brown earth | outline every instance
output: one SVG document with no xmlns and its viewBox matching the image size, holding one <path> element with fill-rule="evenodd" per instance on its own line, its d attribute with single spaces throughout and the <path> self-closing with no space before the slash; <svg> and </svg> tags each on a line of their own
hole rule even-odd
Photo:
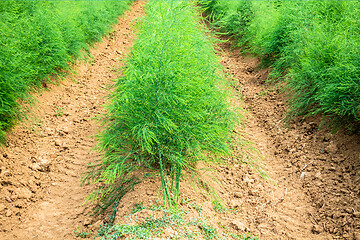
<svg viewBox="0 0 360 240">
<path fill-rule="evenodd" d="M 259 235 L 261 239 L 360 239 L 360 182 L 359 169 L 360 137 L 343 131 L 332 135 L 328 129 L 318 129 L 319 119 L 300 119 L 285 123 L 286 97 L 280 91 L 264 83 L 269 70 L 256 68 L 259 60 L 241 55 L 238 50 L 231 50 L 230 42 L 220 44 L 222 61 L 228 73 L 232 75 L 234 89 L 243 95 L 244 107 L 248 112 L 246 128 L 247 136 L 265 157 L 264 162 L 271 180 L 264 180 L 248 166 L 244 164 L 217 167 L 215 173 L 220 183 L 216 188 L 225 205 L 236 210 L 229 213 L 216 212 L 208 195 L 197 192 L 185 182 L 181 183 L 181 198 L 195 203 L 202 208 L 202 214 L 220 233 L 225 231 L 240 234 L 248 232 Z M 141 15 L 144 2 L 136 2 L 115 27 L 113 32 L 92 50 L 93 60 L 88 63 L 82 63 L 75 67 L 78 75 L 70 76 L 58 86 L 50 86 L 50 91 L 39 93 L 35 119 L 18 126 L 8 138 L 9 146 L 0 152 L 0 239 L 75 239 L 74 230 L 95 232 L 106 220 L 106 216 L 89 216 L 91 205 L 82 205 L 86 196 L 93 190 L 93 186 L 80 187 L 80 178 L 88 163 L 98 160 L 101 154 L 92 151 L 97 141 L 93 136 L 102 129 L 94 118 L 103 111 L 104 97 L 109 93 L 106 87 L 118 74 L 116 70 L 135 36 L 131 27 L 133 20 Z M 124 216 L 128 215 L 136 203 L 142 202 L 146 206 L 154 205 L 159 197 L 159 179 L 148 178 L 120 200 L 116 222 L 121 222 Z M 199 215 L 194 206 L 184 206 L 190 219 Z M 139 218 L 145 218 L 149 213 L 145 209 L 137 214 Z"/>
<path fill-rule="evenodd" d="M 1 150 L 0 159 L 0 239 L 8 240 L 17 239 L 57 239 L 62 240 L 75 238 L 74 231 L 90 230 L 102 223 L 100 218 L 89 216 L 90 205 L 83 205 L 86 196 L 93 190 L 93 186 L 80 187 L 81 174 L 86 170 L 87 164 L 98 159 L 100 155 L 92 150 L 97 142 L 95 136 L 102 127 L 95 118 L 104 110 L 102 106 L 106 100 L 105 96 L 109 94 L 107 87 L 118 75 L 118 70 L 121 62 L 131 45 L 135 35 L 133 29 L 134 20 L 142 15 L 143 2 L 139 1 L 134 3 L 129 11 L 119 18 L 119 22 L 114 28 L 112 32 L 91 50 L 92 59 L 74 66 L 76 74 L 68 76 L 59 86 L 53 85 L 47 90 L 35 96 L 38 102 L 32 118 L 14 129 L 8 137 L 8 147 Z"/>
</svg>

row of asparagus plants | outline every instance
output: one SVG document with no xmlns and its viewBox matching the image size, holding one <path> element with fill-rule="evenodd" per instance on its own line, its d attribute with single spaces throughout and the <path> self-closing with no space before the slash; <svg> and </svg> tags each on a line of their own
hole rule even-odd
<svg viewBox="0 0 360 240">
<path fill-rule="evenodd" d="M 175 206 L 179 199 L 179 187 L 182 177 L 196 174 L 197 162 L 218 163 L 222 161 L 220 157 L 231 153 L 232 132 L 239 121 L 238 109 L 229 105 L 229 93 L 223 72 L 214 48 L 214 39 L 206 33 L 199 12 L 193 1 L 176 0 L 172 1 L 153 0 L 147 3 L 146 16 L 140 23 L 138 29 L 138 37 L 127 59 L 123 77 L 117 80 L 113 94 L 107 107 L 108 113 L 105 118 L 106 129 L 100 136 L 100 150 L 104 151 L 104 158 L 91 165 L 88 175 L 84 178 L 84 182 L 101 183 L 99 188 L 90 195 L 90 200 L 100 200 L 100 211 L 106 209 L 138 182 L 138 169 L 149 168 L 155 170 L 161 176 L 163 201 L 167 206 Z M 236 143 L 241 145 L 242 141 Z"/>
<path fill-rule="evenodd" d="M 90 44 L 99 40 L 103 34 L 110 30 L 110 25 L 115 22 L 119 14 L 123 12 L 130 1 L 46 1 L 42 0 L 34 1 L 0 0 L 0 128 L 0 138 L 4 140 L 5 132 L 13 127 L 16 122 L 24 116 L 24 109 L 22 101 L 31 102 L 30 92 L 43 86 L 48 80 L 49 74 L 58 73 L 60 69 L 68 69 L 68 63 L 79 57 L 82 49 L 87 49 Z"/>
<path fill-rule="evenodd" d="M 234 37 L 240 46 L 245 46 L 246 50 L 262 56 L 273 68 L 271 79 L 280 79 L 286 83 L 286 90 L 289 94 L 290 117 L 301 115 L 309 116 L 321 114 L 326 122 L 333 126 L 335 130 L 341 126 L 347 126 L 353 128 L 359 128 L 360 116 L 360 38 L 359 34 L 360 26 L 360 1 L 335 1 L 328 0 L 322 1 L 292 1 L 280 0 L 276 1 L 210 0 L 200 0 L 213 22 L 213 26 Z"/>
</svg>

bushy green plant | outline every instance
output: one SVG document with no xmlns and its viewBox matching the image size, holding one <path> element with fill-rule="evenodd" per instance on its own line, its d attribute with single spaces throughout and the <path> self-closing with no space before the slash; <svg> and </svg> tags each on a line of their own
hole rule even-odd
<svg viewBox="0 0 360 240">
<path fill-rule="evenodd" d="M 214 0 L 210 1 L 202 0 L 202 4 L 206 7 L 206 11 L 213 13 L 212 17 L 215 21 L 214 25 L 234 36 L 240 36 L 239 44 L 246 43 L 249 50 L 262 56 L 273 68 L 270 79 L 283 79 L 287 84 L 285 89 L 289 94 L 290 116 L 322 114 L 335 128 L 342 126 L 358 127 L 360 119 L 360 108 L 359 47 L 360 42 L 359 33 L 359 24 L 360 14 L 358 10 L 360 6 L 359 1 L 287 1 L 283 0 L 275 1 L 224 1 Z M 244 12 L 243 8 L 235 9 L 236 4 L 245 5 L 249 8 Z M 237 22 L 234 18 L 238 18 Z"/>
<path fill-rule="evenodd" d="M 178 201 L 180 180 L 183 172 L 194 172 L 198 161 L 203 160 L 207 162 L 219 162 L 221 158 L 213 156 L 229 154 L 230 150 L 231 132 L 237 122 L 237 116 L 230 107 L 228 101 L 228 96 L 217 55 L 215 55 L 212 38 L 205 34 L 205 28 L 199 24 L 200 18 L 195 8 L 190 1 L 156 1 L 148 1 L 146 16 L 142 22 L 138 31 L 138 37 L 128 58 L 124 72 L 124 77 L 118 80 L 115 92 L 111 99 L 112 103 L 108 107 L 108 113 L 105 124 L 107 128 L 101 136 L 100 150 L 105 151 L 105 157 L 93 165 L 85 180 L 104 183 L 101 187 L 91 195 L 90 199 L 103 201 L 105 207 L 120 196 L 117 191 L 129 188 L 137 181 L 134 172 L 142 167 L 159 168 L 162 182 L 162 191 L 165 203 L 171 205 L 176 205 Z"/>
<path fill-rule="evenodd" d="M 87 48 L 88 44 L 100 39 L 100 36 L 109 30 L 110 25 L 116 21 L 118 15 L 123 12 L 130 1 L 42 1 L 26 1 L 6 0 L 0 2 L 0 122 L 0 139 L 4 140 L 5 132 L 11 128 L 24 114 L 23 101 L 31 102 L 30 92 L 46 84 L 49 74 L 60 73 L 60 69 L 68 69 L 68 64 L 80 55 L 80 50 Z"/>
<path fill-rule="evenodd" d="M 360 2 L 350 1 L 325 1 L 323 2 L 314 2 L 311 11 L 309 8 L 309 15 L 312 14 L 317 21 L 312 23 L 304 35 L 303 39 L 306 44 L 302 44 L 303 50 L 297 54 L 297 64 L 292 64 L 288 77 L 289 89 L 294 95 L 290 100 L 291 111 L 296 115 L 301 114 L 313 115 L 314 114 L 322 114 L 331 121 L 335 128 L 346 125 L 352 127 L 356 127 L 360 120 L 360 66 L 359 62 L 360 50 L 359 25 L 360 15 L 357 10 L 360 6 Z"/>
<path fill-rule="evenodd" d="M 248 25 L 253 18 L 252 1 L 239 1 L 227 0 L 223 1 L 213 0 L 200 0 L 199 2 L 203 8 L 212 27 L 225 34 L 230 35 L 235 38 L 239 45 L 245 45 L 247 41 L 247 36 L 246 36 Z"/>
</svg>

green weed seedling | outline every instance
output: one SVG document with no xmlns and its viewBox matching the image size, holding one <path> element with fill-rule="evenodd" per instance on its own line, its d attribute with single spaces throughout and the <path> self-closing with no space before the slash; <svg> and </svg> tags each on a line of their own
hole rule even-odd
<svg viewBox="0 0 360 240">
<path fill-rule="evenodd" d="M 76 237 L 85 238 L 89 238 L 89 237 L 91 234 L 92 233 L 90 229 L 90 232 L 86 232 L 82 231 L 78 228 L 79 229 L 75 230 L 74 231 Z"/>
<path fill-rule="evenodd" d="M 259 240 L 259 237 L 250 235 L 250 234 L 239 235 L 237 234 L 230 234 L 231 236 L 232 237 L 237 240 Z"/>
<path fill-rule="evenodd" d="M 58 117 L 63 115 L 64 113 L 65 108 L 61 107 L 56 107 L 56 111 L 55 116 L 57 116 Z"/>
<path fill-rule="evenodd" d="M 144 207 L 142 202 L 138 202 L 140 203 L 136 203 L 134 209 L 133 207 L 132 212 L 133 214 L 141 211 L 146 208 Z"/>
<path fill-rule="evenodd" d="M 213 208 L 216 212 L 221 213 L 225 213 L 230 211 L 226 208 L 224 207 L 223 207 L 221 203 L 219 201 L 215 200 L 214 202 L 213 200 Z"/>
<path fill-rule="evenodd" d="M 215 228 L 211 226 L 206 224 L 202 224 L 200 227 L 204 233 L 206 237 L 207 240 L 216 239 L 218 238 L 218 236 L 216 228 Z"/>
<path fill-rule="evenodd" d="M 214 200 L 213 203 L 213 208 L 216 212 L 221 213 L 235 213 L 239 210 L 237 208 L 229 209 L 225 207 L 221 204 L 222 203 L 216 200 Z"/>
</svg>

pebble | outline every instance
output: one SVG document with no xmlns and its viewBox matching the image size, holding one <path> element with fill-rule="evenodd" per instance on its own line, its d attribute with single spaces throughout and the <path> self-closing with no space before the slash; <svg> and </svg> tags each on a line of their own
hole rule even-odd
<svg viewBox="0 0 360 240">
<path fill-rule="evenodd" d="M 86 218 L 83 225 L 86 226 L 90 225 L 92 223 L 92 219 L 91 218 L 87 218 L 87 220 Z"/>
<path fill-rule="evenodd" d="M 336 144 L 332 144 L 334 143 L 330 144 L 325 148 L 326 153 L 327 152 L 333 154 L 337 152 L 338 150 L 338 146 L 337 148 Z"/>
<path fill-rule="evenodd" d="M 51 136 L 55 134 L 55 131 L 54 130 L 50 128 L 46 128 L 45 131 L 49 137 L 50 136 Z"/>
<path fill-rule="evenodd" d="M 41 166 L 40 168 L 39 164 L 35 163 L 32 164 L 31 165 L 30 163 L 29 168 L 35 171 L 41 171 Z"/>
<path fill-rule="evenodd" d="M 234 200 L 230 200 L 230 203 L 232 208 L 236 208 L 241 207 L 241 201 L 240 201 L 236 199 L 232 199 Z"/>
<path fill-rule="evenodd" d="M 62 143 L 60 139 L 56 139 L 55 142 L 55 146 L 61 146 L 62 144 Z"/>
<path fill-rule="evenodd" d="M 101 228 L 99 227 L 105 224 L 104 223 L 102 220 L 101 220 L 99 220 L 92 225 L 92 226 L 97 229 Z"/>
<path fill-rule="evenodd" d="M 6 209 L 6 205 L 4 204 L 0 204 L 0 212 L 1 212 Z"/>
<path fill-rule="evenodd" d="M 6 217 L 8 217 L 12 216 L 12 211 L 9 209 L 8 209 L 5 214 Z"/>
<path fill-rule="evenodd" d="M 50 171 L 51 160 L 47 159 L 41 159 L 36 162 L 29 165 L 29 169 L 30 168 L 33 170 L 37 171 L 46 172 Z"/>
<path fill-rule="evenodd" d="M 18 188 L 14 190 L 14 192 L 16 195 L 18 199 L 30 199 L 32 195 L 32 193 L 29 189 L 25 188 Z"/>
<path fill-rule="evenodd" d="M 316 234 L 318 234 L 322 232 L 322 228 L 318 225 L 314 225 L 312 229 L 312 232 Z"/>
<path fill-rule="evenodd" d="M 236 230 L 241 231 L 247 231 L 247 227 L 241 222 L 237 220 L 235 220 L 231 222 L 231 226 Z"/>
<path fill-rule="evenodd" d="M 66 127 L 65 126 L 62 130 L 62 131 L 64 134 L 68 134 L 69 133 L 69 129 Z"/>
<path fill-rule="evenodd" d="M 235 192 L 234 195 L 235 198 L 240 198 L 244 196 L 244 193 L 239 192 Z"/>
</svg>

